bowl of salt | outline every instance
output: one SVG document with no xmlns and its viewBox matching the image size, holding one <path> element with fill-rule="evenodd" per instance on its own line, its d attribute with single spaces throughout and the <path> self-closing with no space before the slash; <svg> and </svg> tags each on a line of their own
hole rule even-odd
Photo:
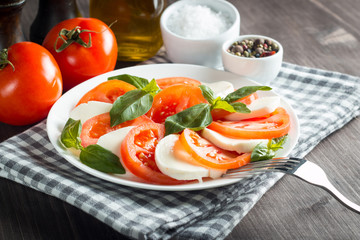
<svg viewBox="0 0 360 240">
<path fill-rule="evenodd" d="M 181 63 L 201 65 L 213 68 L 222 68 L 221 49 L 222 44 L 227 40 L 238 36 L 240 32 L 240 15 L 237 9 L 230 3 L 224 0 L 182 0 L 174 3 L 167 7 L 161 16 L 160 23 L 163 41 L 166 49 L 168 58 L 175 63 Z"/>
</svg>

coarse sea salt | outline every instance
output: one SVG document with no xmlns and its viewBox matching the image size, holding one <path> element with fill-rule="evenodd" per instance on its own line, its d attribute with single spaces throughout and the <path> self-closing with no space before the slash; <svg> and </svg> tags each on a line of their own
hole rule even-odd
<svg viewBox="0 0 360 240">
<path fill-rule="evenodd" d="M 210 38 L 215 36 L 221 33 L 226 31 L 231 25 L 229 18 L 220 12 L 216 12 L 206 6 L 200 5 L 185 5 L 184 7 L 174 12 L 168 20 L 167 27 L 174 33 L 183 37 L 193 39 L 201 39 Z"/>
</svg>

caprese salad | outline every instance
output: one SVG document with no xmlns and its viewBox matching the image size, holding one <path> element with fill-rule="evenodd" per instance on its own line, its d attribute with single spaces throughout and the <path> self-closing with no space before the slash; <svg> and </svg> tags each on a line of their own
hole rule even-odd
<svg viewBox="0 0 360 240">
<path fill-rule="evenodd" d="M 257 91 L 268 91 L 272 88 L 265 86 L 247 86 L 236 90 L 230 82 L 222 81 L 211 83 L 203 83 L 194 79 L 183 77 L 172 77 L 150 80 L 125 74 L 112 77 L 86 93 L 80 100 L 72 111 L 60 137 L 60 142 L 74 154 L 78 156 L 80 161 L 90 167 L 109 174 L 121 174 L 125 177 L 141 179 L 147 183 L 168 185 L 181 184 L 211 178 L 219 178 L 229 169 L 238 168 L 252 161 L 264 160 L 274 157 L 277 150 L 281 149 L 286 140 L 290 127 L 290 118 L 285 109 L 280 106 L 280 96 L 259 97 Z"/>
</svg>

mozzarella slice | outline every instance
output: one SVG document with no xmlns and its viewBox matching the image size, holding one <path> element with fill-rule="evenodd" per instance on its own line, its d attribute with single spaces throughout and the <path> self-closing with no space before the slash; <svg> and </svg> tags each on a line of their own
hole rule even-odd
<svg viewBox="0 0 360 240">
<path fill-rule="evenodd" d="M 120 160 L 126 171 L 126 173 L 121 175 L 122 178 L 125 178 L 137 181 L 143 181 L 139 179 L 128 170 L 123 163 L 121 157 L 120 148 L 121 150 L 121 144 L 124 139 L 128 133 L 133 127 L 134 126 L 130 126 L 128 127 L 121 128 L 103 135 L 99 138 L 97 144 L 106 149 L 110 151 L 119 157 Z"/>
<path fill-rule="evenodd" d="M 240 112 L 231 113 L 225 116 L 224 117 L 225 120 L 236 121 L 263 116 L 268 114 L 274 111 L 280 104 L 280 97 L 278 96 L 273 96 L 269 97 L 263 97 L 255 100 L 250 104 L 247 107 L 252 111 L 249 113 L 238 113 Z"/>
<path fill-rule="evenodd" d="M 133 127 L 134 126 L 128 126 L 130 127 L 126 127 L 115 130 L 101 136 L 98 140 L 97 144 L 110 151 L 114 153 L 115 155 L 120 156 L 120 146 L 122 142 L 128 133 Z"/>
<path fill-rule="evenodd" d="M 218 147 L 225 150 L 234 151 L 241 153 L 252 152 L 256 145 L 260 144 L 258 143 L 263 143 L 267 144 L 269 140 L 267 139 L 239 139 L 229 138 L 222 135 L 210 129 L 206 128 L 204 129 L 203 129 L 201 133 L 202 137 L 203 137 Z"/>
<path fill-rule="evenodd" d="M 209 87 L 214 93 L 215 97 L 216 98 L 220 96 L 222 98 L 226 97 L 228 94 L 234 91 L 234 87 L 232 83 L 225 81 L 218 81 L 220 82 L 208 83 L 203 83 L 203 85 L 205 85 Z"/>
<path fill-rule="evenodd" d="M 82 124 L 87 120 L 93 117 L 110 111 L 113 104 L 109 103 L 102 102 L 96 101 L 90 101 L 87 103 L 83 103 L 78 106 L 71 111 L 69 117 L 75 120 L 80 120 Z"/>
<path fill-rule="evenodd" d="M 221 176 L 224 172 L 224 170 L 209 169 L 199 166 L 193 165 L 180 159 L 175 157 L 173 148 L 175 144 L 179 139 L 179 135 L 175 134 L 170 134 L 159 141 L 155 151 L 155 160 L 157 165 L 161 172 L 173 178 L 180 180 L 197 180 L 202 183 L 202 178 L 207 177 L 217 178 Z"/>
</svg>

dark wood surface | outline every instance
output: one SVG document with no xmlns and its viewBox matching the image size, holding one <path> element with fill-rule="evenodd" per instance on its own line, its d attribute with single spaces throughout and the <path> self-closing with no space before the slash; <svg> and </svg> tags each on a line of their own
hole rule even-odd
<svg viewBox="0 0 360 240">
<path fill-rule="evenodd" d="M 280 41 L 284 47 L 284 61 L 306 66 L 320 68 L 360 76 L 360 10 L 360 0 L 344 0 L 340 1 L 324 0 L 229 0 L 239 9 L 241 16 L 241 34 L 260 34 L 270 36 Z M 360 239 L 360 216 L 348 210 L 341 205 L 326 192 L 292 177 L 286 176 L 268 191 L 232 232 L 227 238 L 228 240 L 237 239 Z M 106 225 L 78 209 L 58 199 L 5 179 L 0 179 L 0 239 L 124 239 L 124 237 Z M 322 166 L 340 190 L 353 201 L 360 203 L 360 119 L 356 118 L 340 130 L 334 133 L 319 144 L 307 157 Z M 29 27 L 37 12 L 38 0 L 27 0 L 21 18 L 25 37 L 29 36 Z M 30 127 L 16 127 L 0 123 L 0 142 Z M 81 10 L 86 16 L 88 8 L 87 0 L 78 1 Z M 118 63 L 118 68 L 135 64 L 133 63 Z"/>
</svg>

